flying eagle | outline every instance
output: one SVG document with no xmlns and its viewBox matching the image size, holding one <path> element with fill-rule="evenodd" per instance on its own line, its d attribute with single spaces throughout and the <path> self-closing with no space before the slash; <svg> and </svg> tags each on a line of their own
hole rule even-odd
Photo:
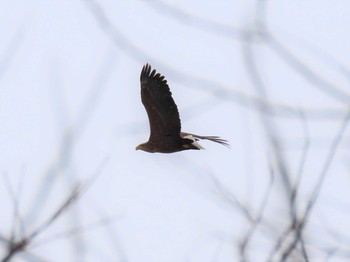
<svg viewBox="0 0 350 262">
<path fill-rule="evenodd" d="M 217 136 L 201 136 L 189 133 L 181 132 L 181 125 L 179 113 L 176 105 L 173 99 L 165 77 L 156 72 L 156 70 L 152 71 L 150 65 L 146 64 L 142 69 L 140 77 L 141 87 L 141 99 L 148 115 L 150 127 L 150 136 L 148 142 L 141 144 L 136 147 L 136 150 L 141 150 L 152 153 L 158 152 L 161 153 L 171 153 L 180 151 L 193 149 L 196 150 L 205 149 L 197 143 L 198 140 L 203 139 L 209 140 L 229 147 L 228 141 L 225 140 Z"/>
</svg>

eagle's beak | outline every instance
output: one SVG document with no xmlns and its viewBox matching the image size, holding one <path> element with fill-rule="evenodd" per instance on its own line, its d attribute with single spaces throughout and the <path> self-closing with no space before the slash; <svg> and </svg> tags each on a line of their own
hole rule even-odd
<svg viewBox="0 0 350 262">
<path fill-rule="evenodd" d="M 141 148 L 141 146 L 139 145 L 134 149 L 136 150 L 140 150 Z"/>
</svg>

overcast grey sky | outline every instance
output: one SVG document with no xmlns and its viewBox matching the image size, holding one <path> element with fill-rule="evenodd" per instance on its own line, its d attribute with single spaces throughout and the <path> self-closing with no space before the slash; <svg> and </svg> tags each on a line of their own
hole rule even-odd
<svg viewBox="0 0 350 262">
<path fill-rule="evenodd" d="M 40 233 L 32 238 L 25 251 L 14 255 L 16 261 L 236 261 L 243 259 L 250 261 L 277 261 L 281 259 L 322 261 L 329 256 L 336 261 L 347 261 L 350 256 L 350 233 L 349 214 L 350 202 L 348 106 L 350 99 L 350 54 L 349 17 L 350 5 L 349 1 L 162 1 L 61 0 L 57 1 L 1 1 L 0 6 L 0 169 L 1 175 L 0 258 L 8 255 L 8 245 L 27 237 L 40 228 Z M 139 73 L 146 62 L 166 77 L 179 110 L 184 131 L 202 135 L 218 135 L 230 141 L 231 149 L 206 141 L 200 142 L 207 150 L 182 152 L 173 154 L 151 154 L 135 150 L 135 146 L 147 140 L 149 135 L 148 119 L 140 99 Z M 69 196 L 78 182 L 83 186 L 79 199 L 47 226 L 43 226 Z M 300 239 L 290 226 L 299 221 L 303 227 Z"/>
</svg>

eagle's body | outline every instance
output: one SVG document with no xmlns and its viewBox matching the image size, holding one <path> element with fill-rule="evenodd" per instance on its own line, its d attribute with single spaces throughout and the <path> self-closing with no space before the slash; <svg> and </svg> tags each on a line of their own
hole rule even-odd
<svg viewBox="0 0 350 262">
<path fill-rule="evenodd" d="M 200 139 L 206 139 L 228 146 L 228 142 L 227 141 L 216 136 L 200 136 L 188 133 L 181 132 L 181 124 L 178 110 L 166 81 L 164 77 L 155 71 L 156 70 L 151 71 L 151 67 L 147 63 L 142 69 L 140 78 L 141 86 L 141 98 L 148 115 L 150 126 L 150 136 L 148 142 L 139 145 L 135 148 L 137 149 L 152 153 L 158 152 L 161 153 L 170 153 L 192 149 L 196 150 L 203 149 L 197 142 Z"/>
</svg>

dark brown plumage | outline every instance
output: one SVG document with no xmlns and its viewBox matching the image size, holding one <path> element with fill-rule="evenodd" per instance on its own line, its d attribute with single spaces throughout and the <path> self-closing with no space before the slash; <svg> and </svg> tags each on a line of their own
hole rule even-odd
<svg viewBox="0 0 350 262">
<path fill-rule="evenodd" d="M 195 150 L 204 149 L 196 142 L 201 139 L 204 139 L 219 143 L 226 146 L 230 146 L 227 141 L 217 136 L 202 136 L 181 132 L 181 125 L 179 113 L 176 105 L 173 99 L 165 77 L 156 72 L 156 70 L 152 70 L 150 65 L 146 64 L 142 69 L 140 78 L 141 86 L 141 98 L 148 115 L 150 126 L 150 136 L 148 142 L 141 144 L 136 147 L 136 150 L 141 150 L 149 152 L 171 153 L 184 150 L 195 149 Z"/>
</svg>

